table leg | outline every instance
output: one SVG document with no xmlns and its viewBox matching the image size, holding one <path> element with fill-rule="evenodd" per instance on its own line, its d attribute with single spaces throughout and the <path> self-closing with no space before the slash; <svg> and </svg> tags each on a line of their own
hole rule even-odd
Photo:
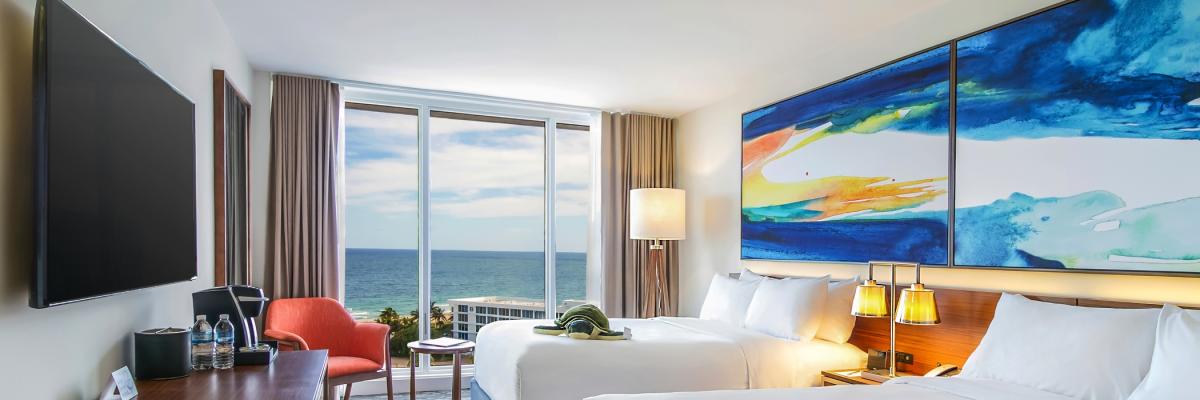
<svg viewBox="0 0 1200 400">
<path fill-rule="evenodd" d="M 410 397 L 409 395 L 410 400 L 416 400 L 416 389 L 415 380 L 416 372 L 415 374 L 416 365 L 418 357 L 416 352 L 410 349 L 410 361 L 409 365 L 410 373 Z"/>
<path fill-rule="evenodd" d="M 452 394 L 452 400 L 461 400 L 461 375 L 462 353 L 454 353 L 453 360 L 453 375 L 451 392 Z"/>
</svg>

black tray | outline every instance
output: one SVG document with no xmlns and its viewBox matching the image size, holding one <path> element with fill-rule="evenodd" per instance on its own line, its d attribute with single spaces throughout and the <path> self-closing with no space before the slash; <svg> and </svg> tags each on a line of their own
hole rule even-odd
<svg viewBox="0 0 1200 400">
<path fill-rule="evenodd" d="M 269 345 L 269 351 L 265 351 L 245 352 L 239 351 L 235 353 L 235 365 L 265 365 L 270 364 L 274 360 L 278 353 L 278 342 L 271 340 L 263 340 L 259 343 Z"/>
</svg>

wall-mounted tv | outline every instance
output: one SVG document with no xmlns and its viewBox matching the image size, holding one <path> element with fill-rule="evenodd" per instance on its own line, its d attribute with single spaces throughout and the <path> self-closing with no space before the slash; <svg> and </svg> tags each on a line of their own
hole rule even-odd
<svg viewBox="0 0 1200 400">
<path fill-rule="evenodd" d="M 196 149 L 194 103 L 61 0 L 40 0 L 37 9 L 35 27 L 34 108 L 35 175 L 35 263 L 30 301 L 32 307 L 43 308 L 141 288 L 195 279 L 197 270 L 195 153 Z"/>
</svg>

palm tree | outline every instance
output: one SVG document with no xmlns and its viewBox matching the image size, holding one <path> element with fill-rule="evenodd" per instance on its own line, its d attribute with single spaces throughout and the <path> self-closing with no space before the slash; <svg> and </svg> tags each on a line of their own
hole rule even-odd
<svg viewBox="0 0 1200 400">
<path fill-rule="evenodd" d="M 438 323 L 445 323 L 449 321 L 449 314 L 445 312 L 442 308 L 435 305 L 431 303 L 430 313 L 431 321 Z"/>
<path fill-rule="evenodd" d="M 397 326 L 400 320 L 400 316 L 394 308 L 390 307 L 386 307 L 386 308 L 382 310 L 376 320 L 376 322 L 386 324 L 393 327 Z"/>
<path fill-rule="evenodd" d="M 446 312 L 445 310 L 438 306 L 436 306 L 436 303 L 430 302 L 429 315 L 431 323 L 446 323 L 450 321 L 451 314 Z M 419 314 L 418 310 L 411 310 L 408 315 L 415 321 L 415 320 L 419 319 Z"/>
</svg>

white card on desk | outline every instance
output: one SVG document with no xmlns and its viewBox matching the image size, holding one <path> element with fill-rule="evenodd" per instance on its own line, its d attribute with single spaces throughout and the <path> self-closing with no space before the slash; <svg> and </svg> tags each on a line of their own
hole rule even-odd
<svg viewBox="0 0 1200 400">
<path fill-rule="evenodd" d="M 111 373 L 114 383 L 121 400 L 129 400 L 139 395 L 133 378 L 127 366 L 125 366 L 118 370 Z"/>
</svg>

